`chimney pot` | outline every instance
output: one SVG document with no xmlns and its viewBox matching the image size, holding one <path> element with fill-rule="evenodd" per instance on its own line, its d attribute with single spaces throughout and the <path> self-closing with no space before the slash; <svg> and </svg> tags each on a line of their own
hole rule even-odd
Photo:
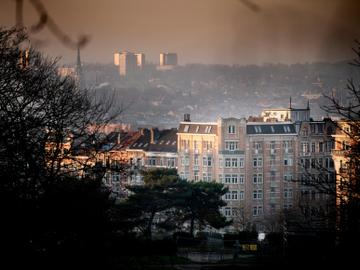
<svg viewBox="0 0 360 270">
<path fill-rule="evenodd" d="M 190 114 L 186 113 L 185 115 L 184 113 L 184 122 L 191 122 L 190 118 Z"/>
</svg>

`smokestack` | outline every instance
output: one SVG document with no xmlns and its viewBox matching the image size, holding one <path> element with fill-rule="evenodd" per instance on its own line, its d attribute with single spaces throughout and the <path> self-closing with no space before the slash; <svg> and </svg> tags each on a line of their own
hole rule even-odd
<svg viewBox="0 0 360 270">
<path fill-rule="evenodd" d="M 188 114 L 184 114 L 184 122 L 191 122 L 190 118 L 190 114 L 186 113 Z"/>
<path fill-rule="evenodd" d="M 154 144 L 157 139 L 158 139 L 158 134 L 159 136 L 158 131 L 158 129 L 156 128 L 151 128 L 150 131 L 150 143 L 153 144 Z"/>
<path fill-rule="evenodd" d="M 117 136 L 117 144 L 120 144 L 121 140 L 121 133 L 119 132 Z"/>
</svg>

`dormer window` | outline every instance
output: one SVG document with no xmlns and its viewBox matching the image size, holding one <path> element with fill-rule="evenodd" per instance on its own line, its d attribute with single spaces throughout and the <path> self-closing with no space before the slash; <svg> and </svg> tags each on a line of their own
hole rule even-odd
<svg viewBox="0 0 360 270">
<path fill-rule="evenodd" d="M 290 126 L 286 126 L 288 125 L 284 126 L 283 127 L 285 133 L 290 133 L 291 131 Z"/>
<path fill-rule="evenodd" d="M 205 131 L 205 133 L 210 133 L 212 128 L 212 126 L 206 126 Z"/>
<path fill-rule="evenodd" d="M 188 132 L 189 130 L 189 125 L 185 125 L 184 128 L 184 132 Z"/>
<path fill-rule="evenodd" d="M 261 126 L 254 126 L 256 134 L 257 133 L 261 133 L 262 131 Z"/>
<path fill-rule="evenodd" d="M 198 133 L 200 126 L 197 126 L 195 132 L 196 133 Z"/>
</svg>

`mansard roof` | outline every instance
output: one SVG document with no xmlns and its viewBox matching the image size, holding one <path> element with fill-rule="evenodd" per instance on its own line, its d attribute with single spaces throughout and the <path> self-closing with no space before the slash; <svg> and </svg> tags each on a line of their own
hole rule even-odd
<svg viewBox="0 0 360 270">
<path fill-rule="evenodd" d="M 181 122 L 179 126 L 178 133 L 200 134 L 212 134 L 217 135 L 217 123 L 213 123 L 213 122 L 208 123 L 204 122 L 205 123 L 189 122 Z"/>
<path fill-rule="evenodd" d="M 159 130 L 155 129 L 153 131 L 148 129 L 144 129 L 138 139 L 129 146 L 128 150 L 140 150 L 150 152 L 177 152 L 177 128 L 172 129 Z M 152 142 L 151 140 L 151 132 L 153 132 L 154 137 Z"/>
<path fill-rule="evenodd" d="M 294 124 L 290 123 L 279 123 L 275 122 L 277 123 L 247 123 L 246 130 L 247 130 L 247 134 L 252 135 L 273 135 L 277 134 L 282 135 L 292 135 L 297 134 L 296 129 Z"/>
</svg>

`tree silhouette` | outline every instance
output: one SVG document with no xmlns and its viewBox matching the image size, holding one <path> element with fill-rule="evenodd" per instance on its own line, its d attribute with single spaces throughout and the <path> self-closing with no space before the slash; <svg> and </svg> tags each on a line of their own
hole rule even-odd
<svg viewBox="0 0 360 270">
<path fill-rule="evenodd" d="M 87 229 L 96 224 L 103 224 L 108 194 L 101 189 L 101 179 L 99 172 L 90 177 L 84 174 L 83 181 L 79 182 L 79 171 L 88 172 L 87 166 L 94 156 L 90 156 L 83 164 L 76 164 L 75 150 L 88 150 L 85 154 L 94 154 L 108 140 L 98 134 L 99 127 L 111 121 L 115 115 L 109 115 L 108 110 L 110 105 L 93 101 L 88 91 L 78 88 L 74 79 L 69 77 L 59 77 L 57 70 L 56 61 L 44 58 L 41 54 L 26 46 L 27 37 L 24 31 L 16 29 L 0 29 L 0 180 L 0 209 L 3 228 L 1 232 L 1 246 L 8 256 L 4 256 L 14 263 L 22 263 L 28 259 L 33 261 L 43 257 L 48 257 L 51 252 L 73 242 L 70 246 L 80 248 L 86 246 L 84 234 L 87 231 L 84 222 L 88 221 Z M 24 256 L 24 261 L 18 260 L 18 256 Z"/>
</svg>

